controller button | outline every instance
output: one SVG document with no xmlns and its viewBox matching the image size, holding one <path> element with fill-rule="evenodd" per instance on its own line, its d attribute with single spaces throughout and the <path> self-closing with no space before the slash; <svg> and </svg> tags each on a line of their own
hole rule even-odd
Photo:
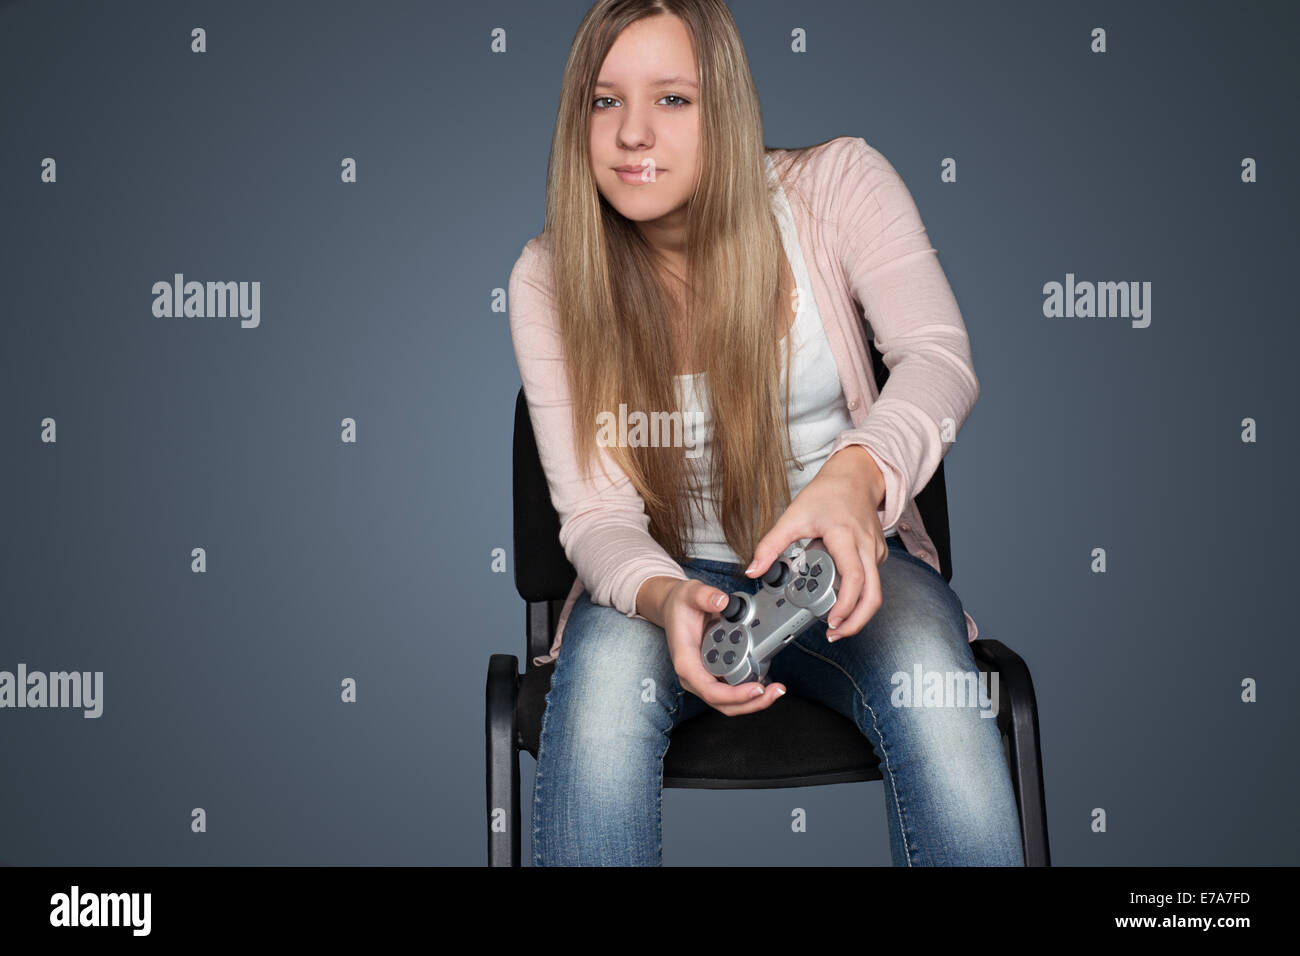
<svg viewBox="0 0 1300 956">
<path fill-rule="evenodd" d="M 779 607 L 783 606 L 785 602 L 785 598 L 778 598 L 775 606 L 779 608 Z"/>
<path fill-rule="evenodd" d="M 712 633 L 712 639 L 716 642 L 720 642 L 724 639 L 725 633 L 724 629 L 720 628 Z"/>
<path fill-rule="evenodd" d="M 801 577 L 795 582 L 794 586 L 796 590 L 803 590 L 806 583 L 806 579 Z"/>
<path fill-rule="evenodd" d="M 808 581 L 807 589 L 810 593 L 814 591 L 819 587 L 819 583 L 816 579 Z"/>
<path fill-rule="evenodd" d="M 754 619 L 750 626 L 754 628 L 758 627 L 762 622 L 758 619 Z"/>
<path fill-rule="evenodd" d="M 736 629 L 731 632 L 729 636 L 731 643 L 735 644 L 740 642 L 742 638 L 742 633 L 740 629 Z"/>
<path fill-rule="evenodd" d="M 810 574 L 815 577 L 820 575 L 822 571 L 822 565 L 819 563 L 812 567 Z"/>
<path fill-rule="evenodd" d="M 710 649 L 707 654 L 706 658 L 709 663 L 715 663 L 718 658 L 718 653 L 716 649 Z"/>
<path fill-rule="evenodd" d="M 736 658 L 736 655 L 734 651 L 727 651 L 724 657 L 724 662 L 727 666 L 733 664 Z"/>
</svg>

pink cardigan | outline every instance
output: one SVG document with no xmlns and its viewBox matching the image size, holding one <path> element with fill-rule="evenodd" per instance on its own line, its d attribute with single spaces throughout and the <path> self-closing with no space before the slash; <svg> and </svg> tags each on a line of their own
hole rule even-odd
<svg viewBox="0 0 1300 956">
<path fill-rule="evenodd" d="M 820 146 L 796 176 L 790 191 L 803 191 L 807 203 L 787 193 L 812 290 L 831 348 L 853 425 L 838 437 L 831 454 L 850 444 L 863 445 L 873 457 L 885 478 L 885 495 L 878 515 L 883 532 L 894 529 L 909 552 L 939 570 L 938 558 L 913 500 L 929 481 L 980 394 L 964 321 L 911 195 L 890 162 L 861 138 L 842 136 Z M 578 575 L 564 605 L 550 653 L 533 659 L 538 666 L 557 658 L 569 612 L 585 586 L 594 604 L 613 607 L 636 620 L 635 601 L 640 585 L 651 576 L 689 577 L 648 532 L 649 517 L 633 484 L 603 449 L 596 448 L 614 482 L 594 468 L 591 480 L 582 480 L 574 451 L 564 356 L 551 298 L 551 275 L 541 234 L 528 241 L 510 274 L 508 293 L 512 341 L 540 457 L 560 524 L 559 541 Z M 890 374 L 878 397 L 858 303 Z M 975 640 L 979 629 L 967 612 L 968 640 Z M 779 161 L 788 151 L 776 150 L 770 157 Z"/>
</svg>

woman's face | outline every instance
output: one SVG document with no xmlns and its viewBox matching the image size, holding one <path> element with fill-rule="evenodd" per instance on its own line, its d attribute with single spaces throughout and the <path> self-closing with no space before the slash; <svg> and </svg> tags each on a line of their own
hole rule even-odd
<svg viewBox="0 0 1300 956">
<path fill-rule="evenodd" d="M 590 152 L 593 175 L 601 195 L 624 217 L 637 222 L 654 221 L 686 207 L 695 185 L 699 118 L 697 77 L 689 35 L 682 21 L 674 15 L 658 15 L 633 22 L 619 35 L 607 55 L 598 74 L 590 125 Z M 633 173 L 621 174 L 617 167 L 634 166 Z"/>
</svg>

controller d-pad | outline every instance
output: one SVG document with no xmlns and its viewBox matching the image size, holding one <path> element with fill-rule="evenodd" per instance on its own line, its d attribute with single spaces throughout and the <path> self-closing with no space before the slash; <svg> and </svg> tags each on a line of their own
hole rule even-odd
<svg viewBox="0 0 1300 956">
<path fill-rule="evenodd" d="M 812 567 L 811 572 L 810 570 L 811 575 L 815 577 L 820 575 L 822 571 L 822 565 L 819 563 Z"/>
<path fill-rule="evenodd" d="M 794 586 L 796 590 L 803 590 L 806 583 L 806 579 L 801 577 L 795 582 Z"/>
<path fill-rule="evenodd" d="M 810 580 L 807 585 L 807 589 L 810 593 L 814 591 L 818 588 L 819 584 L 818 580 Z"/>
</svg>

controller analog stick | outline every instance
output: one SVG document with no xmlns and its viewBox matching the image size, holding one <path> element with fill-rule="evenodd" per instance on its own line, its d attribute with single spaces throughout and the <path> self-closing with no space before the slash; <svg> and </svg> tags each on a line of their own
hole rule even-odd
<svg viewBox="0 0 1300 956">
<path fill-rule="evenodd" d="M 789 569 L 783 560 L 776 560 L 763 576 L 763 580 L 768 586 L 777 587 L 785 583 L 789 576 Z"/>
<path fill-rule="evenodd" d="M 738 621 L 745 614 L 746 603 L 744 599 L 734 594 L 729 596 L 728 604 L 721 616 L 728 621 L 733 622 Z"/>
</svg>

